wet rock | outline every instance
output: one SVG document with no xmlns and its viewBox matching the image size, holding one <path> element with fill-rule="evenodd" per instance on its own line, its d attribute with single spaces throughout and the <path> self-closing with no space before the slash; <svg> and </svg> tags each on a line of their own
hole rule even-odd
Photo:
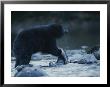
<svg viewBox="0 0 110 87">
<path fill-rule="evenodd" d="M 62 65 L 64 65 L 64 61 L 62 60 L 58 61 L 60 62 L 51 62 L 49 63 L 49 67 L 58 67 Z"/>
<path fill-rule="evenodd" d="M 86 48 L 85 51 L 88 53 L 86 54 L 91 54 L 99 50 L 100 48 L 100 46 L 98 45 L 95 46 Z"/>
<path fill-rule="evenodd" d="M 32 54 L 31 59 L 34 60 L 41 60 L 42 58 L 42 57 L 41 53 L 34 53 L 36 54 Z"/>
<path fill-rule="evenodd" d="M 80 64 L 90 64 L 98 62 L 97 61 L 97 60 L 93 54 L 88 54 L 84 55 L 82 59 L 77 62 Z"/>
<path fill-rule="evenodd" d="M 57 57 L 50 54 L 46 54 L 42 53 L 38 52 L 40 53 L 36 53 L 31 56 L 31 59 L 36 61 L 45 60 L 56 59 Z"/>
<path fill-rule="evenodd" d="M 22 70 L 16 73 L 15 76 L 16 77 L 39 77 L 48 76 L 45 72 L 38 68 L 32 67 L 25 67 L 23 68 L 22 69 Z"/>
<path fill-rule="evenodd" d="M 93 53 L 97 60 L 100 60 L 100 50 L 96 51 Z"/>
<path fill-rule="evenodd" d="M 83 56 L 82 54 L 75 54 L 71 56 L 71 58 L 70 56 L 68 60 L 72 63 L 73 62 L 75 62 L 80 60 L 84 57 Z"/>
<path fill-rule="evenodd" d="M 32 67 L 34 65 L 30 64 L 26 64 L 28 65 L 21 65 L 16 67 L 16 69 L 18 72 L 22 70 L 23 68 L 28 67 Z"/>
<path fill-rule="evenodd" d="M 82 55 L 86 53 L 86 49 L 88 49 L 88 46 L 81 46 L 81 53 L 79 54 L 83 54 Z"/>
<path fill-rule="evenodd" d="M 91 47 L 82 46 L 81 48 L 84 50 L 86 50 L 84 51 L 88 54 L 94 54 L 94 55 L 98 61 L 99 59 L 100 61 L 100 46 L 98 45 Z M 84 52 L 83 51 L 83 53 L 84 53 Z"/>
<path fill-rule="evenodd" d="M 73 63 L 84 64 L 88 64 L 95 63 L 97 62 L 97 60 L 93 54 L 85 54 L 83 55 L 79 54 L 75 54 L 72 58 L 71 56 L 70 63 Z"/>
<path fill-rule="evenodd" d="M 54 62 L 50 62 L 49 65 L 49 67 L 56 67 L 56 64 Z"/>
</svg>

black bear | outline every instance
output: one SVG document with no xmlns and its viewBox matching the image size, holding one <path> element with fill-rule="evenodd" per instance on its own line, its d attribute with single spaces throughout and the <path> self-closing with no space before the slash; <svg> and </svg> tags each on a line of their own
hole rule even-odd
<svg viewBox="0 0 110 87">
<path fill-rule="evenodd" d="M 13 53 L 16 58 L 16 62 L 15 67 L 17 67 L 19 65 L 28 65 L 31 59 L 32 54 L 37 52 L 48 53 L 46 54 L 51 54 L 58 57 L 57 63 L 58 62 L 61 60 L 62 60 L 64 65 L 65 64 L 67 63 L 67 59 L 63 51 L 64 50 L 59 49 L 56 44 L 56 39 L 61 37 L 62 35 L 63 37 L 64 32 L 62 26 L 59 24 L 51 24 L 49 25 L 45 25 L 39 26 L 24 30 L 18 34 L 14 41 L 13 46 Z"/>
</svg>

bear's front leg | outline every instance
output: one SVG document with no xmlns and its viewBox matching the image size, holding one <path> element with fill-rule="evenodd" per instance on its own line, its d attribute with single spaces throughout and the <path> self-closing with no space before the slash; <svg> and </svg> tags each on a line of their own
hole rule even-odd
<svg viewBox="0 0 110 87">
<path fill-rule="evenodd" d="M 63 49 L 59 49 L 57 48 L 53 50 L 52 49 L 51 54 L 58 57 L 57 62 L 56 60 L 56 64 L 59 64 L 57 65 L 62 64 L 67 64 L 68 62 L 68 58 L 66 54 Z"/>
<path fill-rule="evenodd" d="M 67 56 L 65 51 L 62 49 L 58 49 L 61 50 L 61 53 L 58 57 L 56 64 L 67 64 L 68 62 L 68 56 Z"/>
</svg>

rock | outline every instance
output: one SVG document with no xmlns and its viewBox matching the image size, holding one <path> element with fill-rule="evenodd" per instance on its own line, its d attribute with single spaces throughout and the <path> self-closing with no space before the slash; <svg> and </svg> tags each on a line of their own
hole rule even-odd
<svg viewBox="0 0 110 87">
<path fill-rule="evenodd" d="M 76 54 L 70 58 L 70 63 L 76 63 L 83 64 L 87 64 L 96 63 L 97 61 L 97 60 L 93 54 L 86 54 L 82 55 L 80 54 Z"/>
<path fill-rule="evenodd" d="M 84 51 L 85 50 L 86 53 L 89 54 L 94 54 L 94 55 L 98 61 L 99 59 L 100 61 L 100 46 L 98 45 L 94 45 L 96 46 L 90 47 L 83 46 L 81 47 Z M 84 53 L 84 52 L 83 51 L 83 53 Z"/>
<path fill-rule="evenodd" d="M 49 67 L 60 67 L 58 66 L 64 65 L 64 64 L 63 60 L 58 61 L 60 62 L 51 62 L 49 63 Z"/>
<path fill-rule="evenodd" d="M 89 47 L 86 49 L 85 50 L 87 54 L 90 54 L 94 53 L 94 52 L 99 50 L 100 48 L 100 46 L 99 45 L 95 45 L 97 46 Z"/>
<path fill-rule="evenodd" d="M 56 67 L 56 64 L 52 62 L 50 62 L 49 65 L 49 67 Z"/>
<path fill-rule="evenodd" d="M 49 54 L 41 53 L 40 52 L 32 54 L 31 59 L 36 61 L 45 60 L 56 59 L 57 57 L 53 55 Z"/>
<path fill-rule="evenodd" d="M 16 67 L 16 69 L 18 72 L 22 70 L 23 68 L 28 67 L 32 67 L 34 65 L 30 64 L 26 64 L 28 65 L 21 65 Z"/>
<path fill-rule="evenodd" d="M 23 69 L 15 74 L 15 77 L 39 77 L 48 76 L 45 72 L 38 68 L 32 67 L 24 67 Z"/>
<path fill-rule="evenodd" d="M 31 59 L 34 60 L 38 60 L 38 61 L 42 59 L 42 57 L 41 53 L 34 53 L 36 54 L 32 54 Z"/>
<path fill-rule="evenodd" d="M 83 57 L 83 55 L 81 54 L 75 54 L 71 56 L 71 58 L 70 56 L 68 60 L 71 62 L 78 61 L 82 59 Z"/>
<path fill-rule="evenodd" d="M 84 59 L 80 59 L 82 60 L 77 61 L 77 63 L 82 64 L 86 64 L 88 62 Z"/>
<path fill-rule="evenodd" d="M 100 60 L 100 50 L 96 51 L 93 53 L 97 60 Z"/>
<path fill-rule="evenodd" d="M 84 55 L 82 59 L 77 62 L 80 64 L 87 64 L 96 63 L 97 61 L 97 60 L 93 54 L 88 54 Z"/>
</svg>

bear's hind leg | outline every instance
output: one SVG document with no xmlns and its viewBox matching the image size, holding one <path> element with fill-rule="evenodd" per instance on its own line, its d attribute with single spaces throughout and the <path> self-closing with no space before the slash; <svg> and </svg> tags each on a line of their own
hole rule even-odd
<svg viewBox="0 0 110 87">
<path fill-rule="evenodd" d="M 16 58 L 15 69 L 19 64 L 20 66 L 20 63 L 19 58 Z"/>
<path fill-rule="evenodd" d="M 29 64 L 29 63 L 31 59 L 31 55 L 26 55 L 22 56 L 22 59 L 20 61 L 20 65 L 25 65 Z"/>
<path fill-rule="evenodd" d="M 19 66 L 20 65 L 28 65 L 31 59 L 31 55 L 26 55 L 28 54 L 24 55 L 23 55 L 16 58 L 16 62 L 15 67 Z"/>
</svg>

